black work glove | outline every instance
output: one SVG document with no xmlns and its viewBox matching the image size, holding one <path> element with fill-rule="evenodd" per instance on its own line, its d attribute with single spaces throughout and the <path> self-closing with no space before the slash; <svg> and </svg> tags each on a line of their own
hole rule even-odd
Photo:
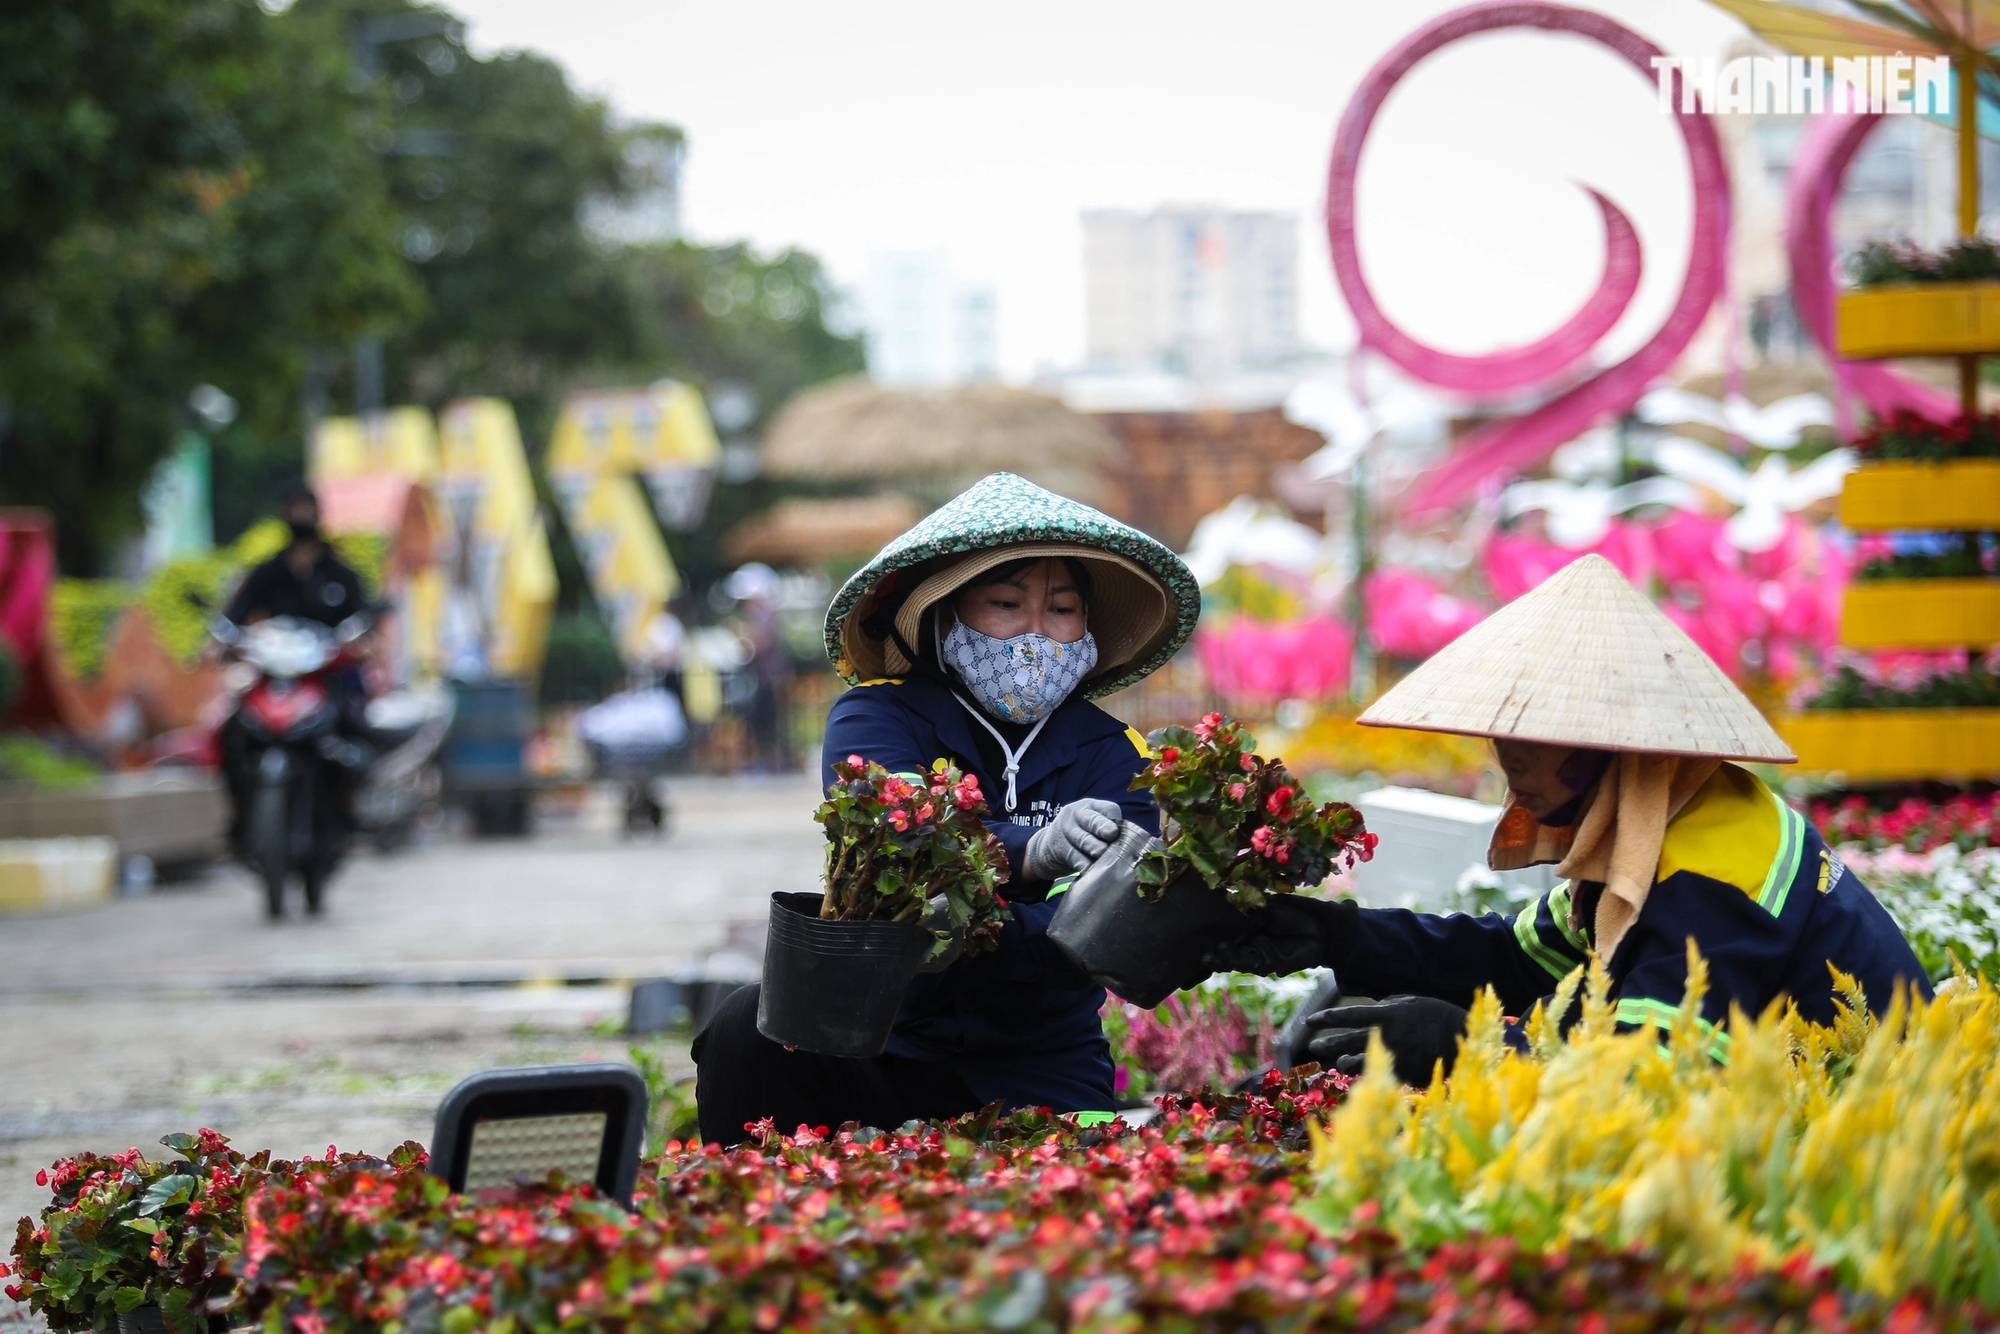
<svg viewBox="0 0 2000 1334">
<path fill-rule="evenodd" d="M 948 899 L 942 894 L 931 897 L 927 902 L 927 912 L 921 923 L 925 929 L 935 932 L 950 932 L 950 939 L 942 953 L 920 965 L 917 971 L 924 974 L 943 972 L 963 954 L 964 932 L 952 923 Z"/>
<path fill-rule="evenodd" d="M 1254 973 L 1269 976 L 1286 975 L 1314 967 L 1340 967 L 1351 949 L 1358 921 L 1358 907 L 1351 901 L 1318 899 L 1286 894 L 1272 896 L 1264 907 L 1252 914 L 1253 931 L 1241 941 L 1216 946 L 1204 956 L 1204 963 L 1213 971 Z"/>
<path fill-rule="evenodd" d="M 1306 1045 L 1307 1053 L 1322 1065 L 1352 1076 L 1363 1072 L 1370 1029 L 1378 1029 L 1393 1058 L 1396 1077 L 1407 1086 L 1424 1087 L 1430 1083 L 1435 1065 L 1442 1060 L 1445 1074 L 1450 1075 L 1468 1020 L 1468 1010 L 1433 998 L 1404 995 L 1389 997 L 1374 1003 L 1322 1010 L 1308 1017 L 1308 1029 L 1347 1029 L 1312 1038 Z"/>
</svg>

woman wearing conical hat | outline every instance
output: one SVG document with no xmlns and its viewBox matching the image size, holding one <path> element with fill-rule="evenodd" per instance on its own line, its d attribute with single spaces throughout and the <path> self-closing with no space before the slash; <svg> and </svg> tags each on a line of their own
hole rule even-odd
<svg viewBox="0 0 2000 1334">
<path fill-rule="evenodd" d="M 1556 862 L 1562 883 L 1516 916 L 1435 915 L 1292 897 L 1274 899 L 1256 936 L 1210 956 L 1212 967 L 1272 974 L 1330 966 L 1342 991 L 1389 1000 L 1314 1014 L 1293 1056 L 1358 1070 L 1369 1027 L 1379 1028 L 1405 1082 L 1426 1083 L 1440 1060 L 1448 1073 L 1474 992 L 1492 985 L 1508 1015 L 1523 1015 L 1593 952 L 1605 960 L 1621 1025 L 1666 1025 L 1683 1000 L 1690 937 L 1710 968 L 1703 1010 L 1715 1055 L 1726 1060 L 1731 1007 L 1753 1016 L 1783 996 L 1815 1023 L 1835 1018 L 1834 968 L 1859 980 L 1872 1010 L 1882 1011 L 1902 986 L 1929 995 L 1927 978 L 1893 920 L 1806 820 L 1735 760 L 1792 763 L 1796 758 L 1715 663 L 1601 556 L 1583 557 L 1447 646 L 1361 714 L 1361 724 L 1492 737 L 1510 791 L 1488 854 L 1496 871 Z M 1312 1038 L 1312 1028 L 1345 1030 Z"/>
<path fill-rule="evenodd" d="M 841 587 L 826 616 L 826 644 L 836 670 L 853 686 L 831 708 L 822 753 L 827 782 L 834 762 L 856 754 L 896 772 L 921 772 L 943 756 L 978 778 L 1012 873 L 1002 890 L 1013 911 L 995 952 L 961 959 L 911 984 L 884 1057 L 865 1062 L 787 1051 L 755 1032 L 756 987 L 733 993 L 695 1044 L 703 1138 L 735 1143 L 745 1123 L 771 1116 L 780 1127 L 861 1122 L 882 1127 L 973 1111 L 991 1101 L 1077 1112 L 1112 1108 L 1114 1068 L 1098 1015 L 1105 993 L 1059 954 L 1044 935 L 1057 903 L 1045 898 L 1054 880 L 1088 868 L 1129 820 L 1157 833 L 1158 809 L 1130 783 L 1147 761 L 1143 738 L 1090 701 L 1136 682 L 1170 659 L 1192 632 L 1200 610 L 1197 582 L 1171 550 L 1132 528 L 1008 473 L 989 475 L 894 541 Z"/>
</svg>

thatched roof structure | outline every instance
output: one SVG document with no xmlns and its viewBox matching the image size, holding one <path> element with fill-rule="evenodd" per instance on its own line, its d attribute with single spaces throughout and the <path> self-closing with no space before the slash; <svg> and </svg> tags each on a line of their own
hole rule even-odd
<svg viewBox="0 0 2000 1334">
<path fill-rule="evenodd" d="M 731 562 L 756 560 L 779 566 L 810 566 L 847 558 L 867 558 L 921 519 L 923 508 L 903 494 L 831 499 L 790 499 L 734 526 L 723 539 L 723 552 Z"/>
<path fill-rule="evenodd" d="M 1074 499 L 1090 502 L 1099 498 L 1104 471 L 1117 466 L 1123 448 L 1100 424 L 1048 395 L 997 385 L 973 385 L 943 388 L 885 388 L 859 378 L 809 389 L 795 396 L 773 420 L 764 441 L 764 467 L 774 477 L 870 480 L 940 501 L 986 473 L 1007 470 Z"/>
</svg>

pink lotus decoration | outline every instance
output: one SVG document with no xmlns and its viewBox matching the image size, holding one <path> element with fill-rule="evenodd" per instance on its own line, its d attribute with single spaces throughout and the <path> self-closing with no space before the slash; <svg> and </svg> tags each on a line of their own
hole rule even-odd
<svg viewBox="0 0 2000 1334">
<path fill-rule="evenodd" d="M 1238 615 L 1215 627 L 1203 626 L 1194 638 L 1195 653 L 1211 689 L 1229 701 L 1266 704 L 1285 699 L 1321 699 L 1346 689 L 1353 647 L 1352 632 L 1343 622 L 1319 615 L 1287 623 L 1267 624 Z"/>
<path fill-rule="evenodd" d="M 1602 538 L 1589 546 L 1573 550 L 1525 533 L 1500 532 L 1492 535 L 1484 552 L 1484 572 L 1493 595 L 1501 602 L 1509 602 L 1536 587 L 1564 567 L 1586 554 L 1597 554 L 1606 558 L 1634 583 L 1643 589 L 1651 579 L 1654 565 L 1653 532 L 1645 525 L 1625 519 L 1613 519 Z"/>
<path fill-rule="evenodd" d="M 1398 658 L 1421 659 L 1432 655 L 1484 618 L 1485 610 L 1466 600 L 1449 594 L 1425 577 L 1406 569 L 1386 568 L 1370 574 L 1364 587 L 1370 636 L 1381 651 Z"/>
<path fill-rule="evenodd" d="M 1725 519 L 1682 512 L 1661 524 L 1653 535 L 1660 576 L 1669 593 L 1661 608 L 1729 673 L 1740 677 L 1759 669 L 1783 680 L 1800 674 L 1807 652 L 1823 660 L 1838 642 L 1841 597 L 1850 574 L 1848 558 L 1819 532 L 1788 515 L 1785 537 L 1769 551 L 1744 554 L 1725 537 Z"/>
</svg>

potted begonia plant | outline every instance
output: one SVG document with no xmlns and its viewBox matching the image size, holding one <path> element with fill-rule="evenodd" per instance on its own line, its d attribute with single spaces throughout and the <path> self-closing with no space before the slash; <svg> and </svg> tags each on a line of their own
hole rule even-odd
<svg viewBox="0 0 2000 1334">
<path fill-rule="evenodd" d="M 828 839 L 823 893 L 773 893 L 758 1013 L 759 1032 L 786 1045 L 833 1056 L 867 1057 L 881 1054 L 905 989 L 922 966 L 945 966 L 957 949 L 973 954 L 992 948 L 1009 911 L 997 892 L 1007 864 L 1001 845 L 981 821 L 987 808 L 976 778 L 940 759 L 926 774 L 902 776 L 855 755 L 834 766 L 836 777 L 816 815 Z"/>
<path fill-rule="evenodd" d="M 1153 759 L 1134 780 L 1132 788 L 1150 790 L 1161 810 L 1163 838 L 1153 839 L 1129 825 L 1120 841 L 1065 893 L 1048 930 L 1050 940 L 1094 979 L 1128 1001 L 1149 1008 L 1208 975 L 1201 957 L 1217 944 L 1243 938 L 1255 925 L 1250 915 L 1270 897 L 1320 885 L 1334 870 L 1371 858 L 1376 841 L 1354 808 L 1343 803 L 1315 804 L 1281 762 L 1252 754 L 1255 740 L 1239 723 L 1212 712 L 1193 728 L 1164 727 L 1147 738 Z"/>
</svg>

